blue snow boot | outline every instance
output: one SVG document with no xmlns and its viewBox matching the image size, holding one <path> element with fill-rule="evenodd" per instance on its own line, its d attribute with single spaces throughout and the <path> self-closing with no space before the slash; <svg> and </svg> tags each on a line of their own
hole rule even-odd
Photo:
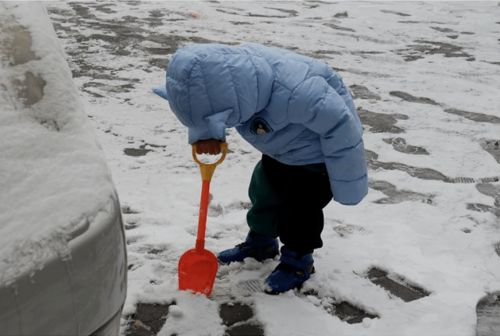
<svg viewBox="0 0 500 336">
<path fill-rule="evenodd" d="M 309 279 L 311 274 L 314 273 L 313 261 L 312 253 L 303 255 L 301 255 L 283 246 L 281 252 L 280 264 L 275 269 L 265 280 L 265 292 L 268 294 L 279 294 L 296 288 L 300 288 L 305 281 Z"/>
<path fill-rule="evenodd" d="M 221 264 L 228 264 L 232 262 L 242 262 L 245 258 L 250 257 L 255 259 L 258 261 L 262 261 L 269 258 L 273 258 L 279 254 L 278 240 L 275 238 L 262 235 L 252 231 L 250 231 L 247 236 L 245 241 L 243 243 L 239 244 L 233 248 L 222 251 L 218 255 L 218 259 Z"/>
</svg>

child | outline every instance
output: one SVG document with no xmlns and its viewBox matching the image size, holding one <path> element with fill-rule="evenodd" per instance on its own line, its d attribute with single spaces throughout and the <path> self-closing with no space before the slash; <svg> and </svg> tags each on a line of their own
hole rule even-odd
<svg viewBox="0 0 500 336">
<path fill-rule="evenodd" d="M 276 294 L 300 287 L 314 271 L 312 252 L 322 246 L 321 234 L 324 222 L 322 209 L 333 199 L 341 204 L 354 205 L 360 202 L 367 192 L 367 172 L 362 135 L 362 127 L 351 97 L 338 74 L 325 63 L 281 49 L 252 44 L 229 46 L 218 44 L 194 44 L 177 50 L 168 66 L 166 87 L 154 89 L 156 93 L 168 101 L 172 110 L 183 124 L 188 127 L 189 143 L 197 145 L 197 153 L 219 154 L 221 150 L 220 145 L 225 139 L 225 128 L 235 127 L 242 137 L 264 154 L 255 168 L 248 191 L 252 205 L 247 215 L 247 221 L 250 229 L 245 241 L 233 248 L 220 252 L 218 258 L 220 263 L 242 262 L 248 256 L 260 261 L 279 255 L 277 237 L 283 243 L 279 265 L 265 280 L 266 292 Z"/>
</svg>

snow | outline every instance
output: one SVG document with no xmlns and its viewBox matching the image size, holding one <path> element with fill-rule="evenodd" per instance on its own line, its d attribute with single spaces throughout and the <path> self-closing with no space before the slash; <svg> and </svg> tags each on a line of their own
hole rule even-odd
<svg viewBox="0 0 500 336">
<path fill-rule="evenodd" d="M 164 327 L 157 336 L 169 336 L 173 334 L 180 334 L 190 336 L 200 336 L 221 335 L 225 332 L 220 319 L 217 313 L 218 307 L 217 303 L 206 299 L 203 295 L 195 295 L 188 293 L 178 293 L 176 297 L 177 304 L 173 310 L 173 315 L 171 312 L 173 306 L 169 307 L 170 316 Z"/>
<path fill-rule="evenodd" d="M 159 335 L 223 335 L 225 328 L 217 308 L 226 301 L 250 304 L 266 335 L 390 335 L 473 336 L 476 322 L 475 305 L 485 293 L 500 290 L 500 258 L 495 252 L 499 229 L 500 182 L 489 182 L 496 194 L 486 195 L 478 183 L 451 183 L 458 178 L 478 179 L 500 177 L 499 160 L 482 148 L 486 140 L 499 140 L 500 123 L 474 121 L 445 110 L 454 109 L 500 118 L 499 7 L 495 2 L 324 2 L 320 1 L 226 2 L 179 2 L 75 3 L 51 3 L 51 16 L 69 57 L 69 61 L 94 126 L 110 166 L 124 210 L 129 262 L 128 297 L 124 307 L 122 334 L 126 334 L 126 321 L 140 303 L 176 303 Z M 277 260 L 220 267 L 212 298 L 177 291 L 177 263 L 181 254 L 194 246 L 201 183 L 197 166 L 193 163 L 185 129 L 175 118 L 165 102 L 151 93 L 151 88 L 164 82 L 164 66 L 173 50 L 187 42 L 205 40 L 230 43 L 255 42 L 284 47 L 323 59 L 338 70 L 348 85 L 361 85 L 381 99 L 356 98 L 357 107 L 385 115 L 404 115 L 395 120 L 402 133 L 374 132 L 365 124 L 365 148 L 379 156 L 370 165 L 371 188 L 368 197 L 357 207 L 345 207 L 331 202 L 325 209 L 324 247 L 315 252 L 316 274 L 307 282 L 304 291 L 314 289 L 318 295 L 290 293 L 272 297 L 253 291 L 247 284 L 257 284 L 277 265 Z M 206 249 L 216 252 L 240 242 L 246 235 L 245 216 L 248 203 L 247 188 L 253 168 L 261 155 L 231 130 L 228 139 L 231 152 L 214 174 L 207 232 Z M 401 277 L 431 294 L 407 303 L 369 280 L 366 272 L 375 267 Z M 330 303 L 344 301 L 379 317 L 354 324 L 345 323 L 324 308 Z M 384 139 L 402 137 L 410 145 L 425 148 L 430 155 L 416 155 L 397 151 Z M 391 94 L 397 91 L 429 100 L 412 102 Z M 124 155 L 127 148 L 151 150 L 144 156 Z M 442 179 L 431 176 L 428 169 L 441 173 Z M 375 188 L 377 181 L 394 187 Z"/>
<path fill-rule="evenodd" d="M 46 262 L 57 256 L 67 257 L 68 250 L 67 243 L 74 231 L 92 221 L 92 217 L 109 203 L 113 187 L 110 175 L 101 151 L 97 145 L 94 132 L 87 120 L 63 53 L 49 19 L 40 5 L 23 6 L 12 3 L 1 3 L 0 20 L 5 28 L 0 31 L 0 86 L 2 90 L 0 103 L 0 216 L 0 286 L 11 284 L 18 277 L 42 268 Z M 32 37 L 31 57 L 17 59 L 9 51 L 9 39 L 16 35 L 12 31 Z M 26 82 L 18 84 L 31 76 L 41 78 L 42 94 L 33 101 L 24 94 L 27 89 Z"/>
</svg>

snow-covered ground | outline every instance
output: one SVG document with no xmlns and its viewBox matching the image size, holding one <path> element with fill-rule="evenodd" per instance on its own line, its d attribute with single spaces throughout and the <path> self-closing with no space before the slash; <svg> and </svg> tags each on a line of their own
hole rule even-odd
<svg viewBox="0 0 500 336">
<path fill-rule="evenodd" d="M 88 112 L 106 154 L 123 207 L 128 245 L 129 269 L 128 297 L 124 308 L 123 335 L 159 330 L 159 335 L 316 335 L 427 335 L 474 336 L 476 325 L 476 302 L 487 293 L 500 290 L 500 6 L 495 2 L 349 2 L 331 3 L 323 1 L 155 2 L 130 1 L 117 3 L 50 3 L 49 8 L 52 20 L 66 50 L 75 80 L 88 104 Z M 370 167 L 370 193 L 360 206 L 345 207 L 332 202 L 325 210 L 324 247 L 315 253 L 317 271 L 301 292 L 269 297 L 252 289 L 276 266 L 276 260 L 261 264 L 254 262 L 221 267 L 211 299 L 177 291 L 177 262 L 181 254 L 195 244 L 200 184 L 198 169 L 192 160 L 185 130 L 170 111 L 166 102 L 151 93 L 151 87 L 164 83 L 164 69 L 170 56 L 178 47 L 191 42 L 241 43 L 249 41 L 282 47 L 325 60 L 341 74 L 352 90 L 365 128 L 365 141 Z M 215 252 L 240 242 L 246 236 L 247 184 L 260 155 L 231 129 L 228 139 L 230 154 L 214 175 L 207 233 L 207 248 Z M 138 318 L 137 306 L 159 310 L 170 304 L 165 325 Z"/>
</svg>

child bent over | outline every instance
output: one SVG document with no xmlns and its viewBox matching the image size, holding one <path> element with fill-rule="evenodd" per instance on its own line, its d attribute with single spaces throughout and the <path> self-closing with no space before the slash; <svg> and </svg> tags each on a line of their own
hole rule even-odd
<svg viewBox="0 0 500 336">
<path fill-rule="evenodd" d="M 367 192 L 367 172 L 362 135 L 362 127 L 351 97 L 340 76 L 325 63 L 284 50 L 255 44 L 232 46 L 217 44 L 194 44 L 178 49 L 168 66 L 166 86 L 154 90 L 168 101 L 171 109 L 182 123 L 188 127 L 189 143 L 196 144 L 198 153 L 218 154 L 221 150 L 220 144 L 225 140 L 225 128 L 235 127 L 242 137 L 264 154 L 253 172 L 249 190 L 252 206 L 247 215 L 249 232 L 244 242 L 232 248 L 219 253 L 218 258 L 221 263 L 239 262 L 250 256 L 260 261 L 279 255 L 278 237 L 282 243 L 280 263 L 265 281 L 267 293 L 281 293 L 301 286 L 313 272 L 313 250 L 322 247 L 321 233 L 324 225 L 323 208 L 333 199 L 341 204 L 354 205 L 360 202 Z"/>
</svg>

